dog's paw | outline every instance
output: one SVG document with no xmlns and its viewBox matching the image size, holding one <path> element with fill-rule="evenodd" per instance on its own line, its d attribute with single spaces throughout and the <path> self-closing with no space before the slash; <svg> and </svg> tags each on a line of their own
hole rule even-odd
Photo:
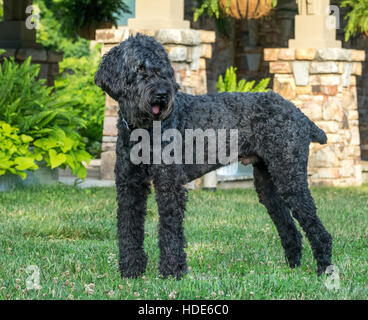
<svg viewBox="0 0 368 320">
<path fill-rule="evenodd" d="M 187 264 L 185 263 L 181 263 L 183 264 L 173 264 L 175 265 L 164 264 L 166 265 L 160 264 L 160 273 L 162 278 L 165 279 L 172 277 L 176 279 L 176 280 L 180 280 L 187 272 Z"/>
<path fill-rule="evenodd" d="M 136 278 L 143 274 L 145 271 L 147 263 L 147 258 L 145 254 L 143 253 L 133 255 L 131 254 L 128 256 L 123 257 L 119 262 L 119 270 L 122 278 Z"/>
<path fill-rule="evenodd" d="M 302 254 L 300 253 L 290 256 L 286 256 L 286 260 L 290 268 L 295 268 L 300 266 L 301 264 L 301 260 Z"/>
<path fill-rule="evenodd" d="M 328 264 L 330 265 L 317 265 L 317 275 L 320 276 L 324 274 L 328 275 L 327 276 L 331 274 L 333 272 L 329 271 L 333 269 L 329 269 L 334 266 L 332 265 Z"/>
</svg>

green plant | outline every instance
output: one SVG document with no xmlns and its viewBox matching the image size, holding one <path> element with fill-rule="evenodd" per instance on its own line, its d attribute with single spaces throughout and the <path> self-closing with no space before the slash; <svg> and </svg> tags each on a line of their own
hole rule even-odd
<svg viewBox="0 0 368 320">
<path fill-rule="evenodd" d="M 106 23 L 111 23 L 117 27 L 118 15 L 122 12 L 131 13 L 128 7 L 123 0 L 48 0 L 44 0 L 46 5 L 53 13 L 55 17 L 60 22 L 64 34 L 73 37 L 77 37 L 78 33 L 82 32 L 83 36 L 87 35 L 83 31 L 89 31 L 88 29 L 94 29 Z"/>
<path fill-rule="evenodd" d="M 265 92 L 269 90 L 267 87 L 271 78 L 266 78 L 261 80 L 256 86 L 255 84 L 255 80 L 251 81 L 247 81 L 243 79 L 238 82 L 236 72 L 237 68 L 231 67 L 226 70 L 224 79 L 220 74 L 217 85 L 218 92 Z"/>
<path fill-rule="evenodd" d="M 351 11 L 346 14 L 345 19 L 348 20 L 345 29 L 345 41 L 348 41 L 349 38 L 354 35 L 359 31 L 364 33 L 368 32 L 368 0 L 345 0 L 341 2 L 341 7 L 350 7 Z"/>
<path fill-rule="evenodd" d="M 21 176 L 23 179 L 27 176 L 24 170 L 34 170 L 39 168 L 35 162 L 35 157 L 33 153 L 29 150 L 29 143 L 34 139 L 31 137 L 23 134 L 19 134 L 19 129 L 11 126 L 7 123 L 3 121 L 0 121 L 0 176 L 5 174 L 10 173 Z"/>
<path fill-rule="evenodd" d="M 44 47 L 50 50 L 63 51 L 64 55 L 64 58 L 71 57 L 76 57 L 89 56 L 90 52 L 89 41 L 78 36 L 72 38 L 66 35 L 62 30 L 62 25 L 60 21 L 55 19 L 55 15 L 53 13 L 49 8 L 51 7 L 49 0 L 33 0 L 34 4 L 38 6 L 40 11 L 40 28 L 37 29 L 37 41 L 41 43 Z"/>
<path fill-rule="evenodd" d="M 206 14 L 210 16 L 210 17 L 214 16 L 216 19 L 220 19 L 227 12 L 222 12 L 222 11 L 219 5 L 219 0 L 200 0 L 199 3 L 198 7 L 194 9 L 193 21 L 197 21 L 200 15 Z M 276 7 L 277 5 L 277 0 L 272 0 L 272 7 Z M 227 0 L 227 8 L 228 8 L 230 4 L 230 0 Z"/>
<path fill-rule="evenodd" d="M 85 178 L 87 173 L 82 161 L 88 163 L 91 157 L 85 150 L 85 145 L 82 140 L 82 137 L 77 133 L 78 129 L 85 126 L 86 122 L 77 115 L 67 101 L 61 101 L 57 93 L 52 93 L 53 88 L 44 86 L 45 81 L 37 79 L 39 69 L 39 65 L 31 65 L 29 57 L 23 64 L 19 65 L 12 59 L 4 58 L 0 70 L 0 120 L 19 130 L 19 134 L 29 136 L 33 139 L 29 144 L 33 151 L 34 158 L 38 161 L 44 160 L 48 166 L 52 168 L 69 166 L 72 172 L 76 174 L 81 178 Z"/>
<path fill-rule="evenodd" d="M 210 17 L 215 16 L 216 19 L 219 19 L 221 14 L 221 10 L 219 6 L 219 0 L 203 0 L 199 1 L 199 7 L 195 8 L 194 12 L 193 21 L 197 21 L 200 15 L 206 14 L 210 16 Z"/>
<path fill-rule="evenodd" d="M 104 118 L 105 102 L 105 96 L 102 90 L 94 84 L 94 75 L 97 70 L 100 59 L 100 51 L 96 47 L 91 56 L 78 58 L 74 57 L 66 58 L 60 63 L 61 75 L 55 80 L 55 90 L 58 95 L 58 102 L 69 102 L 76 114 L 85 121 L 85 126 L 79 128 L 78 132 L 86 139 L 86 148 L 95 158 L 99 157 L 101 150 L 102 135 Z"/>
<path fill-rule="evenodd" d="M 3 19 L 3 0 L 0 0 L 0 21 L 4 20 Z"/>
</svg>

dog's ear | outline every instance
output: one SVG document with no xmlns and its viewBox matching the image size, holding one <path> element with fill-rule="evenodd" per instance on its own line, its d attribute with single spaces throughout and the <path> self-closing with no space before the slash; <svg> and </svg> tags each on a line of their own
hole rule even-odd
<svg viewBox="0 0 368 320">
<path fill-rule="evenodd" d="M 175 73 L 174 69 L 171 66 L 171 70 L 172 80 L 173 80 L 175 93 L 179 91 L 180 90 L 180 86 L 176 80 Z M 167 58 L 168 59 L 168 63 L 171 64 L 170 60 Z"/>
<path fill-rule="evenodd" d="M 174 87 L 175 91 L 176 92 L 180 90 L 180 85 L 175 81 Z"/>
<path fill-rule="evenodd" d="M 113 98 L 113 99 L 118 100 L 122 93 L 122 81 L 124 78 L 124 73 L 123 71 L 121 50 L 118 46 L 111 49 L 108 53 L 104 55 L 97 71 L 95 75 L 95 84 L 101 88 Z"/>
</svg>

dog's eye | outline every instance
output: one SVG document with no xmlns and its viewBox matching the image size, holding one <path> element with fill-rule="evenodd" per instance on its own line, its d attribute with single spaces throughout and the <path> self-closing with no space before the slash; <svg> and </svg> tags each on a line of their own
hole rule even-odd
<svg viewBox="0 0 368 320">
<path fill-rule="evenodd" d="M 144 66 L 142 64 L 138 69 L 139 72 L 141 73 L 145 73 L 146 71 Z"/>
</svg>

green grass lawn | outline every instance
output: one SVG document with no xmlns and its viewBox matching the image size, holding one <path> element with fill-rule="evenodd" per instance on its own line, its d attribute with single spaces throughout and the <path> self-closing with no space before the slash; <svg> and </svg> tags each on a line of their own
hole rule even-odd
<svg viewBox="0 0 368 320">
<path fill-rule="evenodd" d="M 210 192 L 202 191 L 190 191 L 185 222 L 185 232 L 188 244 L 186 249 L 190 271 L 181 281 L 160 279 L 157 268 L 159 254 L 157 244 L 157 208 L 152 195 L 149 199 L 146 226 L 145 248 L 149 258 L 147 270 L 143 277 L 134 280 L 120 279 L 117 266 L 116 219 L 115 189 L 89 189 L 81 190 L 73 187 L 57 186 L 0 193 L 0 299 L 209 299 L 368 299 L 368 186 L 356 188 L 312 188 L 321 219 L 333 238 L 333 261 L 340 271 L 340 290 L 328 290 L 325 285 L 325 276 L 319 277 L 315 273 L 316 265 L 308 242 L 304 239 L 302 266 L 291 270 L 286 264 L 278 235 L 264 207 L 259 204 L 254 190 L 238 190 Z M 28 275 L 26 267 L 36 265 L 40 271 L 40 290 L 25 290 Z"/>
</svg>

